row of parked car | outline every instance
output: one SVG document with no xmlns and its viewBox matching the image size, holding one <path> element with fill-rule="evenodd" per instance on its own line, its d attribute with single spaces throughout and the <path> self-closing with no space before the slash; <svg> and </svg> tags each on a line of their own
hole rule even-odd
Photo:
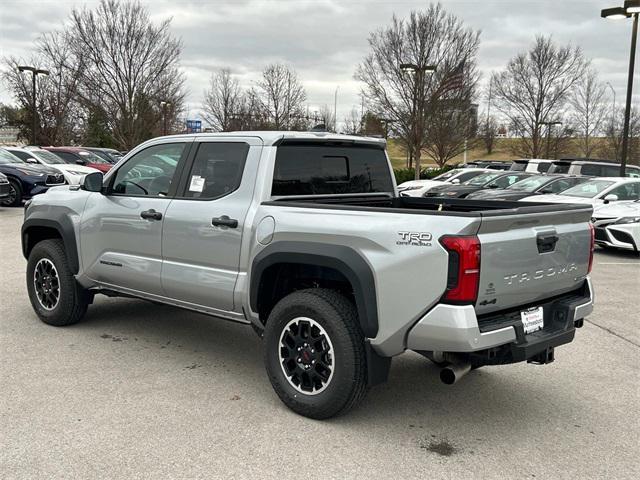
<svg viewBox="0 0 640 480">
<path fill-rule="evenodd" d="M 421 180 L 406 182 L 398 186 L 399 195 L 404 196 L 450 199 L 467 199 L 475 201 L 498 200 L 551 203 L 590 204 L 594 207 L 592 222 L 595 228 L 596 243 L 602 246 L 631 250 L 637 253 L 640 249 L 640 167 L 627 166 L 627 177 L 618 177 L 620 165 L 610 162 L 587 161 L 570 159 L 558 161 L 535 160 L 519 160 L 509 164 L 502 162 L 491 165 L 485 163 L 469 164 L 462 168 L 452 169 L 431 180 Z"/>
<path fill-rule="evenodd" d="M 6 147 L 0 149 L 0 200 L 4 206 L 20 206 L 22 201 L 44 192 L 50 187 L 65 184 L 79 184 L 86 174 L 98 171 L 105 173 L 122 157 L 122 153 L 114 149 L 91 147 Z"/>
</svg>

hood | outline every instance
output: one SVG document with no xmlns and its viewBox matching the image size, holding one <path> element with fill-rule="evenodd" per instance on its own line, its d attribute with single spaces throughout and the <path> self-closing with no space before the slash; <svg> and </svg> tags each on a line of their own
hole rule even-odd
<svg viewBox="0 0 640 480">
<path fill-rule="evenodd" d="M 595 207 L 593 215 L 594 218 L 601 218 L 636 217 L 640 216 L 640 202 L 636 201 L 621 201 L 617 202 L 613 202 Z"/>
<path fill-rule="evenodd" d="M 541 202 L 554 203 L 577 204 L 585 204 L 592 205 L 598 203 L 598 199 L 591 198 L 577 197 L 565 195 L 552 194 L 536 195 L 535 194 L 524 198 L 520 200 L 524 201 Z"/>
<path fill-rule="evenodd" d="M 3 170 L 11 170 L 15 171 L 18 169 L 24 172 L 29 172 L 30 175 L 53 174 L 58 174 L 58 171 L 50 167 L 44 165 L 36 164 L 18 163 L 13 164 L 2 164 Z"/>
<path fill-rule="evenodd" d="M 408 181 L 398 185 L 398 189 L 405 189 L 411 187 L 419 187 L 421 188 L 429 186 L 440 185 L 446 182 L 431 180 L 414 180 L 412 181 Z"/>
<path fill-rule="evenodd" d="M 66 172 L 67 171 L 80 172 L 84 174 L 88 174 L 100 171 L 95 168 L 89 167 L 81 165 L 67 164 L 60 164 L 55 166 L 62 170 Z"/>
<path fill-rule="evenodd" d="M 453 197 L 461 195 L 467 193 L 476 191 L 481 189 L 481 186 L 461 185 L 456 185 L 446 184 L 441 186 L 437 186 L 430 189 L 428 193 L 432 196 L 437 194 L 437 196 L 448 196 Z"/>
<path fill-rule="evenodd" d="M 517 200 L 534 195 L 537 197 L 540 195 L 530 192 L 521 192 L 516 190 L 500 189 L 488 189 L 475 192 L 469 195 L 468 198 L 477 199 L 496 200 L 500 199 Z"/>
</svg>

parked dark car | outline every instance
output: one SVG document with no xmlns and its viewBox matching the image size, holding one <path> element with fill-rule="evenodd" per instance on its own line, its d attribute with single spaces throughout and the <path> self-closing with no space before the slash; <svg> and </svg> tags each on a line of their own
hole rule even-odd
<svg viewBox="0 0 640 480">
<path fill-rule="evenodd" d="M 2 173 L 0 173 L 0 199 L 4 199 L 9 196 L 10 192 L 10 186 L 7 176 Z"/>
<path fill-rule="evenodd" d="M 94 153 L 110 163 L 113 164 L 117 163 L 123 156 L 120 152 L 114 149 L 109 148 L 93 147 L 83 147 L 83 149 Z"/>
<path fill-rule="evenodd" d="M 425 193 L 425 197 L 461 198 L 465 198 L 472 193 L 484 189 L 503 189 L 519 181 L 532 175 L 532 174 L 524 172 L 504 171 L 496 171 L 482 174 L 458 185 L 445 185 L 433 187 Z"/>
<path fill-rule="evenodd" d="M 573 186 L 588 180 L 589 177 L 560 175 L 535 175 L 523 179 L 513 184 L 505 189 L 490 189 L 482 190 L 469 194 L 467 198 L 471 199 L 494 200 L 503 200 L 516 201 L 532 195 L 551 194 L 559 193 Z"/>
<path fill-rule="evenodd" d="M 28 164 L 14 155 L 0 148 L 0 172 L 4 174 L 7 178 L 9 183 L 9 195 L 1 200 L 2 204 L 6 206 L 17 206 L 21 205 L 22 201 L 30 198 L 38 194 L 46 192 L 50 186 L 62 185 L 65 183 L 63 174 L 49 167 L 41 165 L 36 165 Z"/>
<path fill-rule="evenodd" d="M 54 153 L 68 163 L 81 165 L 97 169 L 104 173 L 110 170 L 113 164 L 102 158 L 94 153 L 79 147 L 42 147 L 43 149 Z"/>
</svg>

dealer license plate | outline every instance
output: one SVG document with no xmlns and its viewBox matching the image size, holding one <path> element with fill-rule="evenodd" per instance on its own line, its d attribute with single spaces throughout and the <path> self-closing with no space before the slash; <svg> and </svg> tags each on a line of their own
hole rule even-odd
<svg viewBox="0 0 640 480">
<path fill-rule="evenodd" d="M 543 312 L 543 307 L 541 306 L 522 311 L 521 312 L 521 318 L 524 328 L 524 333 L 529 334 L 542 329 L 544 325 Z"/>
</svg>

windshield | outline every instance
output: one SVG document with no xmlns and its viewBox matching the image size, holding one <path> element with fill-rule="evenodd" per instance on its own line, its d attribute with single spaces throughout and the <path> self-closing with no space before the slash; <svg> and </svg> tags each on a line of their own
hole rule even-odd
<svg viewBox="0 0 640 480">
<path fill-rule="evenodd" d="M 106 160 L 91 152 L 82 150 L 77 152 L 83 159 L 87 161 L 87 163 L 102 164 L 108 164 L 110 163 Z"/>
<path fill-rule="evenodd" d="M 509 190 L 513 190 L 525 192 L 533 192 L 554 178 L 550 177 L 541 175 L 539 176 L 534 176 L 517 182 L 511 186 L 507 187 Z"/>
<path fill-rule="evenodd" d="M 460 173 L 460 171 L 456 171 L 455 169 L 446 172 L 440 175 L 433 178 L 433 180 L 444 181 L 448 179 L 449 179 L 455 175 Z"/>
<path fill-rule="evenodd" d="M 0 149 L 0 164 L 6 164 L 25 163 L 25 162 L 16 156 L 7 151 L 3 149 Z"/>
<path fill-rule="evenodd" d="M 63 165 L 67 163 L 62 159 L 53 153 L 45 150 L 30 150 L 30 153 L 47 164 L 61 164 Z"/>
<path fill-rule="evenodd" d="M 587 182 L 577 185 L 566 190 L 560 193 L 560 195 L 564 195 L 577 197 L 588 198 L 592 198 L 604 191 L 607 188 L 616 182 L 604 180 L 592 180 Z"/>
<path fill-rule="evenodd" d="M 469 180 L 462 183 L 465 185 L 481 186 L 502 175 L 504 175 L 504 172 L 497 171 L 499 172 L 490 172 L 479 175 Z"/>
</svg>

